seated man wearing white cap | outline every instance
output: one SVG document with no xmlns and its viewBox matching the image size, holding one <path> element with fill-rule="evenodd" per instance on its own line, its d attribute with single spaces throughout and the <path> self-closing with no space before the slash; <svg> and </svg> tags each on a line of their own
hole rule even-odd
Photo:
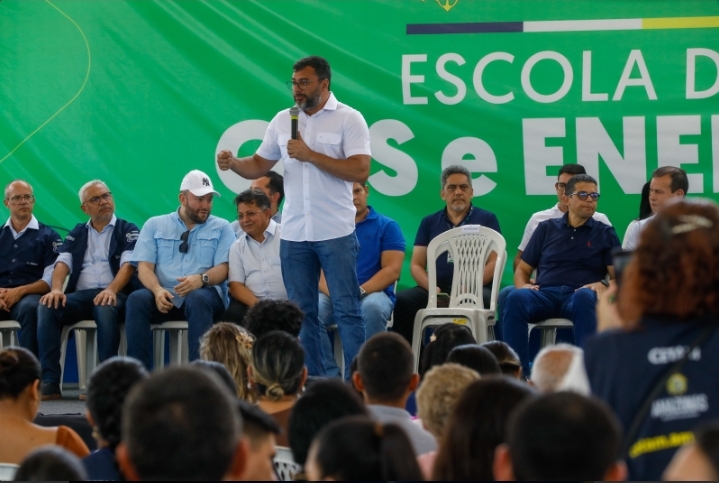
<svg viewBox="0 0 719 483">
<path fill-rule="evenodd" d="M 150 326 L 170 320 L 188 320 L 189 359 L 193 360 L 199 358 L 199 339 L 212 324 L 220 319 L 226 308 L 227 300 L 227 282 L 229 250 L 236 238 L 227 220 L 210 215 L 214 195 L 220 196 L 213 188 L 209 175 L 195 169 L 185 176 L 181 184 L 179 198 L 181 205 L 176 212 L 151 218 L 143 226 L 131 260 L 138 264 L 138 275 L 145 288 L 134 292 L 128 297 L 126 308 L 126 329 L 128 345 L 128 355 L 141 361 L 150 369 L 152 364 L 152 337 Z"/>
</svg>

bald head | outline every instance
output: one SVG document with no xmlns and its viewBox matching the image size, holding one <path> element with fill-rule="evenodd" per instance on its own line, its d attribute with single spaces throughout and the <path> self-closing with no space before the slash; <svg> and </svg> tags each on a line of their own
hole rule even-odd
<svg viewBox="0 0 719 483">
<path fill-rule="evenodd" d="M 531 383 L 540 391 L 546 393 L 569 389 L 588 394 L 588 386 L 586 382 L 586 377 L 583 372 L 583 352 L 580 348 L 567 344 L 558 344 L 544 348 L 539 352 L 532 367 Z"/>
</svg>

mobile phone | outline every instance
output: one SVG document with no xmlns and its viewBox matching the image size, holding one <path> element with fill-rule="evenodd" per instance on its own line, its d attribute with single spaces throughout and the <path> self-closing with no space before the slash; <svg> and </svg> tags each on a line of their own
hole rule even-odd
<svg viewBox="0 0 719 483">
<path fill-rule="evenodd" d="M 617 285 L 617 290 L 621 287 L 623 272 L 625 268 L 631 259 L 633 251 L 620 249 L 617 249 L 612 252 L 614 272 L 615 272 L 615 281 Z"/>
</svg>

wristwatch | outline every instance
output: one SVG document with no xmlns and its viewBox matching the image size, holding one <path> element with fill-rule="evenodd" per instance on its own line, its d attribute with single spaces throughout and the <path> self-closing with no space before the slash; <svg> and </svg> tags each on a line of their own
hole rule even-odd
<svg viewBox="0 0 719 483">
<path fill-rule="evenodd" d="M 602 279 L 600 282 L 606 287 L 609 287 L 609 283 L 606 279 Z"/>
<path fill-rule="evenodd" d="M 207 287 L 209 284 L 209 275 L 206 273 L 202 274 L 201 275 L 202 285 L 203 287 Z"/>
<path fill-rule="evenodd" d="M 367 296 L 367 294 L 364 288 L 360 286 L 359 288 L 360 292 L 361 298 L 365 296 L 366 294 Z"/>
</svg>

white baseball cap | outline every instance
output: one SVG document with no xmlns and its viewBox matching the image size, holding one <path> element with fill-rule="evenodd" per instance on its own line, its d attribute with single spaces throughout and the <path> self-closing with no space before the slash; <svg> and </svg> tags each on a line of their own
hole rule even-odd
<svg viewBox="0 0 719 483">
<path fill-rule="evenodd" d="M 200 197 L 205 195 L 211 193 L 219 197 L 219 193 L 213 189 L 212 181 L 208 175 L 201 171 L 197 170 L 191 170 L 183 179 L 180 187 L 180 191 L 188 190 L 189 191 L 196 196 Z"/>
</svg>

